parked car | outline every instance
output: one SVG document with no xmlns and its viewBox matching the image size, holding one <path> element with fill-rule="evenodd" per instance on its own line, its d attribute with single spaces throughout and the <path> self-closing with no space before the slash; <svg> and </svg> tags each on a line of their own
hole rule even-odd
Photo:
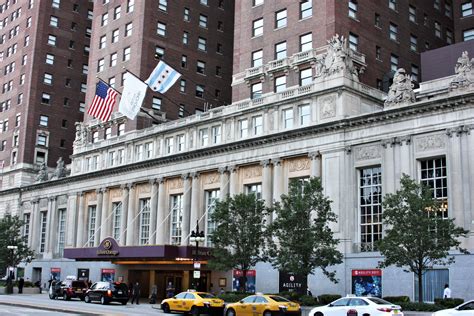
<svg viewBox="0 0 474 316">
<path fill-rule="evenodd" d="M 224 308 L 224 301 L 216 297 L 210 293 L 204 292 L 186 291 L 178 294 L 171 298 L 166 299 L 162 301 L 161 306 L 164 313 L 177 312 L 181 312 L 188 313 L 193 316 L 197 316 L 202 313 L 209 314 L 221 315 Z"/>
<path fill-rule="evenodd" d="M 98 301 L 103 305 L 107 304 L 111 302 L 119 302 L 124 305 L 126 305 L 129 299 L 128 294 L 128 288 L 125 283 L 115 282 L 96 282 L 87 290 L 84 297 L 84 301 L 87 303 L 91 303 L 93 301 Z"/>
<path fill-rule="evenodd" d="M 432 316 L 474 316 L 474 300 L 470 300 L 451 309 L 446 309 L 438 311 L 433 313 Z"/>
<path fill-rule="evenodd" d="M 63 300 L 69 300 L 72 298 L 79 298 L 80 300 L 84 300 L 85 294 L 88 288 L 88 285 L 86 281 L 82 280 L 71 280 L 69 281 L 64 281 L 61 285 L 57 294 L 58 296 L 63 298 Z"/>
<path fill-rule="evenodd" d="M 298 303 L 292 302 L 285 298 L 277 295 L 271 295 L 257 294 L 246 297 L 240 301 L 235 303 L 227 304 L 224 313 L 225 316 L 277 316 L 290 315 L 301 316 L 301 308 Z"/>
<path fill-rule="evenodd" d="M 334 301 L 327 305 L 314 308 L 310 311 L 309 316 L 346 316 L 352 314 L 356 314 L 362 316 L 366 315 L 375 316 L 403 316 L 400 305 L 395 305 L 385 300 L 375 297 L 364 297 L 348 296 Z"/>
<path fill-rule="evenodd" d="M 49 285 L 48 294 L 50 299 L 56 299 L 59 297 L 59 293 L 61 286 L 61 282 L 56 280 L 51 280 L 50 284 Z"/>
</svg>

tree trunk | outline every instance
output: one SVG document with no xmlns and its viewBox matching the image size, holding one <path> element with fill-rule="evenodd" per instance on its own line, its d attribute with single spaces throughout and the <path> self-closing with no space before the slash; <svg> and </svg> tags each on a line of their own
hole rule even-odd
<svg viewBox="0 0 474 316">
<path fill-rule="evenodd" d="M 243 277 L 241 279 L 240 285 L 243 293 L 247 292 L 246 291 L 247 275 L 247 269 L 243 269 Z"/>
<path fill-rule="evenodd" d="M 423 282 L 423 274 L 422 270 L 418 270 L 418 302 L 422 303 L 423 301 L 423 286 L 422 288 Z"/>
</svg>

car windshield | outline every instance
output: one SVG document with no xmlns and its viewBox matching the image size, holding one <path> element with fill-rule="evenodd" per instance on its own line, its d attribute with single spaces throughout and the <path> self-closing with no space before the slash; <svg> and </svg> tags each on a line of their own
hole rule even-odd
<svg viewBox="0 0 474 316">
<path fill-rule="evenodd" d="M 289 300 L 283 297 L 279 296 L 270 296 L 271 299 L 277 302 L 289 302 Z"/>
<path fill-rule="evenodd" d="M 198 293 L 201 298 L 206 298 L 204 299 L 209 298 L 215 298 L 215 296 L 209 293 Z"/>
<path fill-rule="evenodd" d="M 376 304 L 381 305 L 393 305 L 393 304 L 385 300 L 379 298 L 371 297 L 367 299 L 369 300 Z"/>
<path fill-rule="evenodd" d="M 120 290 L 124 292 L 128 291 L 128 288 L 126 284 L 124 283 L 113 283 L 114 290 L 118 291 L 119 290 Z"/>
</svg>

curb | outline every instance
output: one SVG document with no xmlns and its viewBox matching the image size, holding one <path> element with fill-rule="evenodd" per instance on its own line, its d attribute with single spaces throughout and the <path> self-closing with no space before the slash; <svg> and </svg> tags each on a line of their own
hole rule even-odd
<svg viewBox="0 0 474 316">
<path fill-rule="evenodd" d="M 14 306 L 17 307 L 25 307 L 33 309 L 43 310 L 59 312 L 67 313 L 71 313 L 72 312 L 81 315 L 86 315 L 96 316 L 104 315 L 101 313 L 96 313 L 80 311 L 80 310 L 60 308 L 59 307 L 55 308 L 51 307 L 34 305 L 16 303 L 12 302 L 4 302 L 0 301 L 0 305 Z"/>
</svg>

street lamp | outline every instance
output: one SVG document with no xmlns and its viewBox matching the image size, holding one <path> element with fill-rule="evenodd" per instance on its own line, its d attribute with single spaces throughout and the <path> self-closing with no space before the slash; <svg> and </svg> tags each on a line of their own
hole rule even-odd
<svg viewBox="0 0 474 316">
<path fill-rule="evenodd" d="M 205 238 L 204 231 L 199 231 L 199 221 L 197 221 L 196 227 L 196 231 L 192 231 L 191 233 L 190 240 L 191 243 L 195 242 L 195 253 L 193 257 L 193 265 L 195 270 L 194 271 L 193 277 L 195 280 L 195 284 L 197 290 L 198 279 L 200 278 L 200 264 L 198 260 L 199 258 L 199 252 L 198 254 L 199 248 L 199 243 L 205 241 Z"/>
<path fill-rule="evenodd" d="M 11 252 L 7 278 L 7 286 L 6 291 L 8 294 L 12 294 L 13 293 L 13 289 L 14 269 L 14 254 L 18 247 L 13 245 L 8 245 L 7 248 Z"/>
</svg>

